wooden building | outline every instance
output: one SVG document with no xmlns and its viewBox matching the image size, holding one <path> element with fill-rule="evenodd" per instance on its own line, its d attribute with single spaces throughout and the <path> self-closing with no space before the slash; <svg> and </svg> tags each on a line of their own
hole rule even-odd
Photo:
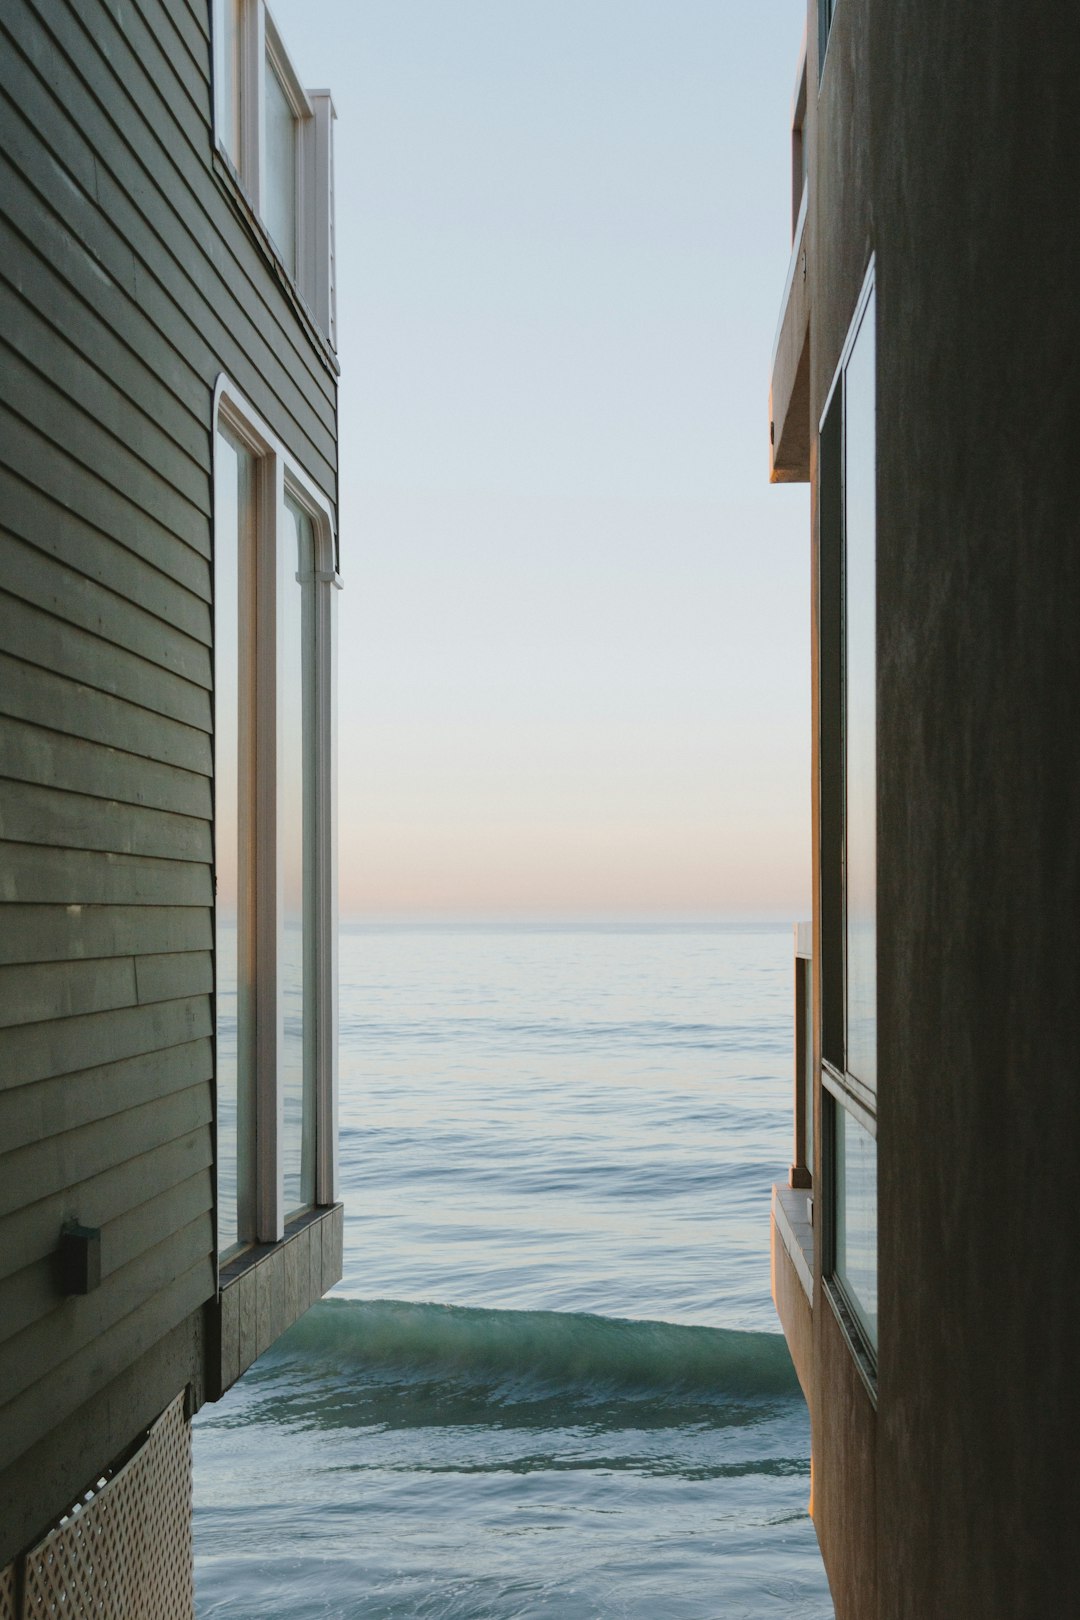
<svg viewBox="0 0 1080 1620">
<path fill-rule="evenodd" d="M 952 6 L 930 0 L 811 0 L 793 107 L 793 244 L 773 362 L 770 402 L 771 478 L 811 484 L 814 917 L 796 938 L 796 1151 L 788 1186 L 773 1191 L 773 1293 L 811 1412 L 812 1512 L 840 1620 L 1028 1620 L 1077 1608 L 1070 1544 L 1076 1504 L 1075 1270 L 1066 1252 L 1078 1181 L 1080 1015 L 1077 973 L 1080 645 L 1075 459 L 1080 412 L 1080 308 L 1073 283 L 1080 250 L 1080 144 L 1074 112 L 1080 45 L 1076 8 L 1048 1 Z"/>
<path fill-rule="evenodd" d="M 64 1590 L 64 1612 L 163 1617 L 190 1614 L 190 1415 L 218 1395 L 341 1274 L 342 1213 L 335 1187 L 333 628 L 337 585 L 337 378 L 333 244 L 332 101 L 301 86 L 263 0 L 14 0 L 0 8 L 0 1287 L 0 1617 L 45 1612 Z"/>
</svg>

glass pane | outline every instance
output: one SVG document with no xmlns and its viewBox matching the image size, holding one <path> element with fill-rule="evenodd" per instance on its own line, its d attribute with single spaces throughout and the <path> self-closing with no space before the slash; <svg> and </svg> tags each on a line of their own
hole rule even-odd
<svg viewBox="0 0 1080 1620">
<path fill-rule="evenodd" d="M 242 675 L 240 654 L 241 584 L 254 501 L 254 459 L 223 433 L 218 433 L 215 462 L 214 601 L 214 727 L 215 883 L 215 966 L 217 1051 L 216 1092 L 219 1248 L 224 1252 L 248 1235 L 239 1210 L 241 1171 L 240 1130 L 244 1107 L 242 1079 L 248 1048 L 247 1024 L 252 1006 L 249 942 L 241 939 L 240 921 L 248 889 L 240 849 L 242 771 Z"/>
<path fill-rule="evenodd" d="M 836 1249 L 835 1272 L 842 1282 L 849 1300 L 872 1346 L 877 1347 L 877 1160 L 876 1141 L 841 1105 L 834 1106 L 836 1125 Z"/>
<path fill-rule="evenodd" d="M 309 754 L 313 631 L 312 571 L 314 552 L 312 519 L 288 497 L 279 568 L 279 658 L 282 713 L 279 737 L 278 815 L 283 865 L 283 929 L 279 972 L 284 1018 L 282 1066 L 284 1117 L 284 1205 L 287 1215 L 314 1203 L 314 1091 L 313 934 L 309 913 L 311 849 L 314 819 L 308 800 L 314 778 L 305 763 Z"/>
<path fill-rule="evenodd" d="M 265 68 L 265 143 L 266 169 L 262 207 L 264 222 L 290 274 L 296 276 L 297 120 L 283 84 L 271 60 L 267 57 Z"/>
<path fill-rule="evenodd" d="M 221 11 L 223 30 L 221 59 L 222 71 L 221 99 L 222 109 L 222 127 L 220 134 L 227 151 L 237 169 L 241 169 L 241 10 L 242 0 L 223 0 Z"/>
<path fill-rule="evenodd" d="M 845 445 L 845 765 L 847 1070 L 869 1086 L 877 1088 L 876 936 L 876 506 L 874 300 L 871 296 L 846 369 L 844 403 Z"/>
</svg>

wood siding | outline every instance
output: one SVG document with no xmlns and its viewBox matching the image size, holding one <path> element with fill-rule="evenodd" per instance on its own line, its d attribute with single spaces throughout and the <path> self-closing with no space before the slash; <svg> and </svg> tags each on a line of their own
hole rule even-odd
<svg viewBox="0 0 1080 1620">
<path fill-rule="evenodd" d="M 202 1390 L 201 1307 L 216 1291 L 213 1226 L 212 452 L 214 383 L 223 370 L 247 396 L 302 467 L 336 505 L 336 380 L 332 365 L 274 265 L 212 146 L 208 0 L 18 0 L 0 12 L 0 894 L 0 1563 L 83 1486 L 88 1448 L 62 1439 L 74 1418 L 94 1441 L 95 1468 L 123 1447 L 177 1375 Z M 101 1285 L 85 1297 L 62 1296 L 54 1256 L 65 1219 L 102 1228 Z M 47 1454 L 56 1462 L 26 1512 L 28 1458 Z"/>
</svg>

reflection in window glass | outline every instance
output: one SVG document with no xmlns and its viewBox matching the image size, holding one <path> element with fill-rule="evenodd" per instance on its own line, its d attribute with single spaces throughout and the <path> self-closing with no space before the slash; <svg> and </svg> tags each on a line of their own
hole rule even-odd
<svg viewBox="0 0 1080 1620">
<path fill-rule="evenodd" d="M 216 1105 L 219 1249 L 224 1253 L 248 1234 L 239 1211 L 240 1177 L 239 1131 L 245 1111 L 242 1080 L 250 1053 L 249 1023 L 253 1007 L 249 942 L 241 936 L 240 921 L 250 891 L 240 845 L 241 798 L 244 772 L 241 750 L 246 741 L 241 721 L 243 699 L 240 651 L 241 581 L 246 567 L 254 504 L 254 457 L 223 432 L 218 433 L 215 463 L 214 600 L 214 729 L 216 1072 Z"/>
<path fill-rule="evenodd" d="M 835 1271 L 871 1345 L 877 1347 L 877 1160 L 876 1141 L 843 1106 L 837 1105 L 834 1110 L 836 1125 L 836 1216 Z"/>
<path fill-rule="evenodd" d="M 297 119 L 279 74 L 268 55 L 265 65 L 265 139 L 266 171 L 262 209 L 265 224 L 290 275 L 296 276 L 297 192 Z"/>
<path fill-rule="evenodd" d="M 845 766 L 847 1070 L 871 1088 L 877 1088 L 876 915 L 876 508 L 874 300 L 871 295 L 846 368 L 844 404 L 845 444 L 845 573 L 844 586 Z"/>
<path fill-rule="evenodd" d="M 314 1203 L 315 1118 L 314 983 L 314 940 L 311 919 L 314 772 L 304 764 L 313 744 L 309 717 L 313 702 L 310 673 L 314 648 L 313 600 L 314 534 L 311 517 L 287 496 L 285 524 L 279 556 L 279 657 L 281 706 L 278 809 L 283 868 L 283 925 L 279 973 L 284 1019 L 282 1055 L 284 1198 L 286 1216 Z"/>
</svg>

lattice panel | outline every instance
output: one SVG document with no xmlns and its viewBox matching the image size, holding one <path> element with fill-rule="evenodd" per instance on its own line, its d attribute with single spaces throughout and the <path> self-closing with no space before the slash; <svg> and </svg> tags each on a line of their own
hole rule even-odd
<svg viewBox="0 0 1080 1620">
<path fill-rule="evenodd" d="M 0 1572 L 0 1620 L 18 1620 L 16 1606 L 15 1567 L 13 1563 Z"/>
<path fill-rule="evenodd" d="M 23 1620 L 43 1620 L 54 1615 L 73 1620 L 193 1620 L 191 1438 L 181 1394 L 154 1424 L 141 1448 L 85 1505 L 81 1505 L 26 1556 Z"/>
</svg>

